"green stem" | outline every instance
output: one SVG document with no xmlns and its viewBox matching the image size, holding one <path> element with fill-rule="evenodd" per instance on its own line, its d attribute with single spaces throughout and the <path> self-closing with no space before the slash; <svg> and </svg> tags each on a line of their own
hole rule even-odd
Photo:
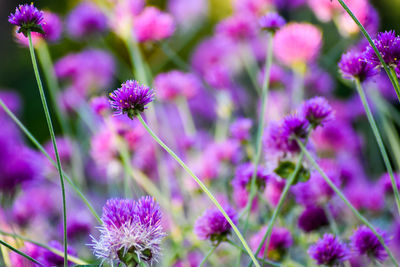
<svg viewBox="0 0 400 267">
<path fill-rule="evenodd" d="M 65 256 L 64 255 L 63 252 L 59 250 L 46 245 L 33 240 L 14 233 L 10 233 L 0 230 L 0 234 L 3 235 L 8 236 L 22 240 L 36 245 L 44 248 L 52 252 L 61 257 Z M 73 256 L 69 255 L 69 261 L 80 265 L 85 265 L 90 264 L 85 261 Z"/>
<path fill-rule="evenodd" d="M 162 50 L 173 63 L 180 68 L 186 71 L 190 70 L 190 66 L 180 57 L 179 57 L 175 51 L 171 49 L 171 48 L 167 43 L 163 42 L 161 42 L 160 46 Z"/>
<path fill-rule="evenodd" d="M 213 246 L 205 256 L 201 262 L 198 267 L 202 267 L 207 261 L 208 259 L 213 253 L 217 247 L 218 247 L 219 243 L 215 245 L 213 245 Z"/>
<path fill-rule="evenodd" d="M 357 25 L 373 49 L 380 61 L 389 78 L 390 79 L 395 90 L 398 98 L 400 102 L 400 88 L 398 84 L 396 84 L 395 80 L 395 76 L 393 76 L 389 67 L 385 62 L 383 58 L 369 34 L 361 23 L 349 8 L 343 0 L 338 0 L 338 1 L 345 10 L 350 16 Z"/>
<path fill-rule="evenodd" d="M 125 40 L 125 42 L 131 56 L 131 62 L 134 67 L 135 73 L 139 81 L 147 85 L 148 86 L 150 86 L 150 82 L 147 76 L 146 69 L 144 65 L 143 57 L 141 53 L 140 48 L 138 44 L 134 38 L 132 37 L 131 41 L 130 39 Z"/>
<path fill-rule="evenodd" d="M 197 183 L 219 210 L 231 226 L 234 231 L 242 243 L 255 265 L 259 267 L 260 266 L 257 260 L 253 254 L 250 248 L 242 235 L 239 230 L 228 215 L 221 205 L 212 194 L 204 184 L 193 172 L 166 144 L 151 130 L 140 114 L 137 117 L 141 123 L 156 142 L 170 154 L 183 168 Z"/>
<path fill-rule="evenodd" d="M 373 132 L 383 159 L 387 170 L 390 176 L 392 186 L 399 214 L 400 214 L 400 198 L 398 188 L 390 161 L 385 147 L 381 136 L 374 118 L 368 103 L 366 96 L 359 80 L 357 78 L 355 81 L 357 90 L 360 97 L 366 113 L 368 120 Z"/>
<path fill-rule="evenodd" d="M 7 243 L 2 240 L 0 240 L 0 244 L 4 246 L 18 254 L 24 257 L 30 261 L 41 266 L 45 266 L 44 265 L 31 257 L 23 252 L 13 247 Z"/>
<path fill-rule="evenodd" d="M 21 130 L 35 146 L 39 149 L 42 154 L 46 156 L 49 161 L 51 162 L 54 167 L 58 167 L 56 163 L 47 152 L 43 147 L 37 140 L 30 132 L 18 119 L 12 112 L 4 103 L 0 98 L 0 105 L 7 114 L 17 125 Z M 80 190 L 72 181 L 68 175 L 63 171 L 63 175 L 68 183 L 72 186 L 73 189 L 85 204 L 96 219 L 99 223 L 102 223 L 101 219 L 92 206 Z"/>
<path fill-rule="evenodd" d="M 330 209 L 329 208 L 328 204 L 325 204 L 324 207 L 323 207 L 328 219 L 329 224 L 333 233 L 337 236 L 339 236 L 339 231 L 336 222 Z"/>
<path fill-rule="evenodd" d="M 62 195 L 63 211 L 63 219 L 64 241 L 64 266 L 66 267 L 68 266 L 67 237 L 67 224 L 66 203 L 65 190 L 64 186 L 64 182 L 61 164 L 60 158 L 58 152 L 54 131 L 47 103 L 42 84 L 40 77 L 38 68 L 36 58 L 32 41 L 31 32 L 28 32 L 29 44 L 29 48 L 34 71 L 39 91 L 40 96 L 46 119 L 49 131 L 53 146 L 56 158 L 57 163 L 57 167 L 60 179 Z"/>
<path fill-rule="evenodd" d="M 393 255 L 390 250 L 385 243 L 382 237 L 376 230 L 372 224 L 363 216 L 361 214 L 350 202 L 344 195 L 340 190 L 331 180 L 321 168 L 308 151 L 300 140 L 297 139 L 297 143 L 298 143 L 302 151 L 307 158 L 313 166 L 321 175 L 325 181 L 335 192 L 342 200 L 354 214 L 357 218 L 369 228 L 379 240 L 382 245 L 385 249 L 390 258 L 395 266 L 399 266 Z"/>
</svg>

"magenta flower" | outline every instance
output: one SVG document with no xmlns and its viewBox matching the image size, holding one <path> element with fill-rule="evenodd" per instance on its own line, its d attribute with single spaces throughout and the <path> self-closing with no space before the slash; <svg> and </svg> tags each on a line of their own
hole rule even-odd
<svg viewBox="0 0 400 267">
<path fill-rule="evenodd" d="M 57 14 L 51 12 L 45 11 L 44 14 L 44 22 L 42 26 L 43 28 L 44 34 L 44 38 L 49 41 L 51 42 L 55 42 L 59 40 L 62 32 L 63 26 L 62 22 L 58 15 L 55 15 Z"/>
<path fill-rule="evenodd" d="M 154 7 L 146 7 L 134 20 L 134 33 L 136 38 L 138 42 L 155 41 L 159 41 L 168 37 L 172 36 L 175 30 L 175 24 L 173 19 L 171 15 L 165 13 Z"/>
<path fill-rule="evenodd" d="M 300 229 L 307 233 L 313 231 L 320 229 L 322 227 L 329 225 L 329 222 L 327 217 L 323 208 L 316 206 L 308 206 L 302 213 L 299 217 L 298 221 L 298 225 Z"/>
<path fill-rule="evenodd" d="M 396 35 L 395 31 L 385 31 L 387 32 L 379 33 L 376 39 L 374 39 L 374 43 L 381 54 L 386 64 L 392 67 L 396 68 L 400 61 L 400 37 Z M 368 46 L 365 54 L 367 62 L 370 63 L 374 66 L 381 66 L 380 61 L 372 47 Z"/>
<path fill-rule="evenodd" d="M 315 97 L 313 98 L 308 100 L 303 103 L 302 108 L 302 115 L 307 119 L 309 123 L 315 127 L 319 125 L 322 125 L 328 122 L 334 118 L 334 113 L 331 107 L 326 99 L 322 97 Z"/>
<path fill-rule="evenodd" d="M 258 255 L 260 257 L 265 257 L 269 258 L 273 260 L 280 260 L 284 254 L 287 250 L 289 248 L 293 245 L 293 239 L 291 234 L 289 230 L 285 228 L 281 227 L 273 227 L 270 237 L 270 242 L 267 251 L 266 246 L 266 241 L 262 246 L 260 251 Z M 252 250 L 256 251 L 262 240 L 267 230 L 267 227 L 263 227 L 262 229 L 251 238 L 250 243 Z"/>
<path fill-rule="evenodd" d="M 271 12 L 260 18 L 259 23 L 260 27 L 269 31 L 274 32 L 278 30 L 286 24 L 286 22 L 284 18 L 282 17 L 277 13 Z"/>
<path fill-rule="evenodd" d="M 364 55 L 354 52 L 349 52 L 343 54 L 341 59 L 338 65 L 343 78 L 350 79 L 358 79 L 362 82 L 376 75 L 379 71 L 374 64 L 370 63 L 365 59 Z"/>
<path fill-rule="evenodd" d="M 23 33 L 27 37 L 29 32 L 33 32 L 44 33 L 42 28 L 43 18 L 43 12 L 38 10 L 32 3 L 28 4 L 20 5 L 16 8 L 15 13 L 11 13 L 8 19 L 10 23 L 19 27 L 18 33 Z"/>
<path fill-rule="evenodd" d="M 372 230 L 365 226 L 360 226 L 354 233 L 351 237 L 351 245 L 354 250 L 360 255 L 366 255 L 372 259 L 380 262 L 384 262 L 388 256 L 385 249 L 376 236 L 372 231 Z M 389 241 L 387 235 L 382 231 L 378 229 L 378 233 L 383 236 L 385 244 Z"/>
<path fill-rule="evenodd" d="M 321 239 L 316 243 L 309 248 L 308 253 L 315 261 L 317 265 L 336 266 L 340 266 L 341 263 L 345 261 L 350 257 L 350 253 L 349 249 L 346 244 L 342 243 L 338 238 L 331 234 L 325 234 L 322 239 Z"/>
</svg>

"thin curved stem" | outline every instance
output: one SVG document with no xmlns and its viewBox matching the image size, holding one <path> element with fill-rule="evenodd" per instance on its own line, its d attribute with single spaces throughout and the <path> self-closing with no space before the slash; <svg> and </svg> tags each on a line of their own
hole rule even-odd
<svg viewBox="0 0 400 267">
<path fill-rule="evenodd" d="M 359 80 L 356 78 L 355 82 L 357 90 L 365 110 L 369 123 L 371 127 L 379 148 L 380 152 L 385 164 L 387 170 L 389 174 L 394 194 L 397 208 L 400 215 L 400 197 L 398 187 L 396 182 L 391 164 L 385 147 L 381 136 L 374 118 L 368 103 L 366 96 Z"/>
<path fill-rule="evenodd" d="M 8 236 L 22 240 L 36 245 L 44 248 L 52 252 L 61 257 L 65 256 L 64 255 L 63 252 L 57 249 L 53 248 L 49 246 L 33 240 L 14 233 L 10 233 L 0 230 L 0 234 L 3 235 Z M 85 265 L 90 264 L 85 261 L 71 255 L 69 255 L 69 261 L 80 265 Z"/>
<path fill-rule="evenodd" d="M 345 10 L 350 16 L 357 25 L 373 49 L 380 61 L 384 69 L 392 83 L 393 86 L 396 92 L 397 96 L 400 102 L 400 88 L 398 84 L 397 85 L 395 79 L 397 78 L 391 73 L 391 69 L 389 67 L 385 62 L 383 58 L 372 39 L 368 32 L 367 32 L 365 28 L 350 9 L 343 0 L 338 0 L 338 1 Z"/>
<path fill-rule="evenodd" d="M 391 251 L 385 243 L 382 237 L 376 230 L 374 226 L 363 216 L 361 214 L 350 202 L 344 195 L 341 191 L 331 180 L 321 168 L 312 156 L 305 147 L 301 141 L 297 139 L 297 142 L 301 149 L 304 154 L 310 162 L 314 168 L 318 171 L 325 181 L 335 192 L 342 200 L 359 220 L 365 224 L 374 234 L 377 237 L 389 256 L 394 265 L 398 267 L 399 266 Z"/>
<path fill-rule="evenodd" d="M 245 248 L 247 252 L 256 266 L 260 266 L 257 260 L 253 254 L 250 248 L 242 235 L 239 230 L 228 215 L 216 198 L 213 195 L 204 184 L 193 172 L 166 144 L 154 133 L 143 119 L 140 113 L 137 117 L 141 123 L 147 131 L 159 145 L 167 151 L 183 168 L 196 182 L 207 195 L 210 199 L 223 215 L 228 222 L 231 226 L 233 230 L 236 234 Z"/>
<path fill-rule="evenodd" d="M 0 244 L 4 246 L 18 254 L 24 257 L 30 261 L 41 266 L 45 266 L 44 265 L 31 257 L 23 252 L 13 247 L 4 241 L 2 240 L 0 240 Z"/>
<path fill-rule="evenodd" d="M 63 217 L 64 251 L 64 266 L 66 267 L 68 266 L 67 237 L 67 224 L 66 203 L 65 190 L 64 186 L 64 182 L 61 164 L 55 137 L 53 126 L 50 114 L 47 103 L 38 69 L 35 53 L 32 41 L 31 32 L 28 32 L 29 43 L 29 47 L 31 58 L 36 79 L 42 104 L 44 111 L 50 135 L 54 150 L 56 158 L 57 165 L 57 169 L 59 174 L 61 186 L 62 195 L 63 211 Z"/>
<path fill-rule="evenodd" d="M 217 247 L 218 247 L 219 243 L 215 245 L 213 245 L 213 246 L 205 256 L 201 262 L 198 266 L 198 267 L 202 267 L 207 261 L 212 254 L 213 254 Z"/>
<path fill-rule="evenodd" d="M 28 138 L 47 159 L 51 162 L 54 167 L 58 167 L 56 163 L 47 152 L 43 147 L 31 133 L 3 102 L 1 98 L 0 100 L 0 105 L 6 113 L 17 125 L 21 130 Z M 85 204 L 96 219 L 99 223 L 102 223 L 100 217 L 92 206 L 80 190 L 73 182 L 67 174 L 63 171 L 63 176 L 77 194 Z"/>
</svg>

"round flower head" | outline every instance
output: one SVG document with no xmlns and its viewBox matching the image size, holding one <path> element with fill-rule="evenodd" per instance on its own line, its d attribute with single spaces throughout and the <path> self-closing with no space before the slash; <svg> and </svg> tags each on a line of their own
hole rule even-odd
<svg viewBox="0 0 400 267">
<path fill-rule="evenodd" d="M 270 242 L 267 251 L 266 248 L 266 241 L 262 246 L 260 251 L 258 255 L 260 257 L 266 257 L 275 260 L 280 260 L 285 253 L 288 248 L 292 246 L 293 242 L 292 236 L 289 230 L 285 228 L 279 227 L 273 227 L 270 238 Z M 257 249 L 266 233 L 268 227 L 264 227 L 250 239 L 250 244 L 253 251 Z"/>
<path fill-rule="evenodd" d="M 323 238 L 309 248 L 308 253 L 315 261 L 317 265 L 336 266 L 340 266 L 340 264 L 348 259 L 350 255 L 350 252 L 346 244 L 342 243 L 338 238 L 331 234 L 324 234 Z"/>
<path fill-rule="evenodd" d="M 55 42 L 59 40 L 62 32 L 62 22 L 60 18 L 55 14 L 51 12 L 45 11 L 44 14 L 44 22 L 42 26 L 43 26 L 44 36 L 45 39 L 51 42 Z"/>
<path fill-rule="evenodd" d="M 11 13 L 8 19 L 10 23 L 19 27 L 18 32 L 23 34 L 27 37 L 29 32 L 34 32 L 43 33 L 42 23 L 43 21 L 43 12 L 38 10 L 32 3 L 28 4 L 20 5 L 16 8 L 15 13 Z"/>
<path fill-rule="evenodd" d="M 298 225 L 303 231 L 308 233 L 309 232 L 320 229 L 321 227 L 329 225 L 329 223 L 326 215 L 324 209 L 316 206 L 308 206 L 299 217 L 298 221 Z"/>
<path fill-rule="evenodd" d="M 257 26 L 253 19 L 248 16 L 239 14 L 239 15 L 231 16 L 220 22 L 216 27 L 216 32 L 222 36 L 226 37 L 235 42 L 240 41 L 247 40 L 251 39 L 255 37 L 257 33 Z"/>
<path fill-rule="evenodd" d="M 271 12 L 273 13 L 268 13 L 268 14 L 260 18 L 259 23 L 260 27 L 269 31 L 274 32 L 278 30 L 286 24 L 286 22 L 284 18 L 282 17 L 277 13 Z"/>
<path fill-rule="evenodd" d="M 278 60 L 279 60 L 286 65 L 291 66 L 295 66 L 299 64 L 305 64 L 311 62 L 318 56 L 322 40 L 322 32 L 316 27 L 307 23 L 291 23 L 286 25 L 276 32 L 274 39 L 274 53 Z"/>
<path fill-rule="evenodd" d="M 140 84 L 134 80 L 128 80 L 119 88 L 112 93 L 110 93 L 110 101 L 111 107 L 115 110 L 117 115 L 121 115 L 126 113 L 131 119 L 135 116 L 142 112 L 146 109 L 146 105 L 153 101 L 154 97 L 153 90 L 146 86 Z"/>
<path fill-rule="evenodd" d="M 236 171 L 234 179 L 232 181 L 233 186 L 245 189 L 248 187 L 254 172 L 254 165 L 251 163 L 246 163 L 239 166 L 238 167 Z M 265 187 L 268 177 L 267 171 L 264 167 L 260 166 L 258 166 L 256 173 L 256 180 L 257 188 L 261 190 L 263 190 Z"/>
<path fill-rule="evenodd" d="M 92 34 L 104 31 L 107 26 L 107 19 L 103 12 L 95 4 L 85 1 L 87 2 L 83 2 L 73 9 L 68 16 L 67 21 L 67 31 L 70 36 L 74 38 L 81 38 L 86 36 Z"/>
<path fill-rule="evenodd" d="M 96 256 L 104 261 L 108 260 L 111 263 L 115 261 L 124 263 L 128 265 L 136 262 L 135 257 L 140 261 L 147 261 L 151 263 L 158 259 L 160 252 L 160 247 L 161 241 L 165 235 L 162 229 L 161 222 L 161 212 L 159 206 L 153 198 L 148 196 L 140 198 L 137 202 L 127 199 L 109 199 L 103 209 L 103 213 L 102 218 L 103 224 L 100 228 L 101 235 L 98 241 L 93 238 L 94 244 L 92 245 Z"/>
<path fill-rule="evenodd" d="M 302 116 L 301 117 L 298 113 L 294 113 L 285 117 L 283 121 L 281 126 L 282 130 L 281 134 L 287 150 L 291 152 L 297 152 L 299 149 L 299 147 L 294 137 L 301 138 L 302 138 L 306 137 L 307 133 L 307 129 L 309 124 L 307 120 Z"/>
<path fill-rule="evenodd" d="M 214 241 L 218 241 L 223 239 L 229 234 L 231 230 L 231 226 L 220 211 L 216 208 L 211 208 L 206 210 L 200 218 L 198 218 L 194 226 L 194 231 L 198 237 L 200 239 L 204 240 L 209 239 L 214 242 Z M 237 223 L 237 214 L 235 210 L 228 206 L 224 208 L 228 215 L 235 224 Z"/>
<path fill-rule="evenodd" d="M 397 34 L 393 31 L 388 31 L 381 33 L 380 32 L 375 40 L 374 38 L 374 43 L 382 56 L 386 64 L 390 66 L 395 68 L 400 62 L 400 37 L 395 35 Z M 366 58 L 367 62 L 371 63 L 375 66 L 381 66 L 380 61 L 372 47 L 368 45 L 366 52 Z"/>
<path fill-rule="evenodd" d="M 303 116 L 307 119 L 309 123 L 315 127 L 319 125 L 322 125 L 331 120 L 334 116 L 332 108 L 326 99 L 322 97 L 315 97 L 311 99 L 310 99 L 303 103 L 302 108 L 302 112 Z"/>
<path fill-rule="evenodd" d="M 56 254 L 49 250 L 43 250 L 43 252 L 42 259 L 45 266 L 62 266 L 64 262 L 64 258 L 63 257 Z M 53 240 L 49 242 L 48 246 L 56 249 L 60 251 L 63 251 L 63 246 L 60 242 Z M 69 246 L 68 246 L 67 250 L 69 255 L 76 256 L 77 256 L 77 254 L 75 250 Z M 74 264 L 70 261 L 68 261 L 68 266 L 73 266 Z"/>
<path fill-rule="evenodd" d="M 375 235 L 372 230 L 365 226 L 360 226 L 354 233 L 350 238 L 352 248 L 360 255 L 366 255 L 372 259 L 382 262 L 384 262 L 388 256 L 383 246 Z M 385 233 L 378 229 L 378 233 L 383 237 L 385 243 L 387 243 L 388 239 Z"/>
<path fill-rule="evenodd" d="M 362 82 L 375 75 L 380 71 L 372 64 L 367 61 L 362 54 L 350 51 L 342 55 L 341 59 L 338 65 L 343 78 L 348 79 L 358 79 Z"/>
<path fill-rule="evenodd" d="M 251 119 L 247 118 L 238 118 L 230 127 L 230 133 L 233 138 L 238 140 L 241 141 L 246 141 L 250 139 L 250 130 L 253 124 Z"/>
<path fill-rule="evenodd" d="M 139 42 L 154 41 L 159 41 L 165 39 L 169 37 L 174 33 L 175 29 L 175 24 L 172 16 L 166 13 L 165 13 L 154 7 L 146 7 L 134 20 L 134 33 L 136 38 Z"/>
</svg>

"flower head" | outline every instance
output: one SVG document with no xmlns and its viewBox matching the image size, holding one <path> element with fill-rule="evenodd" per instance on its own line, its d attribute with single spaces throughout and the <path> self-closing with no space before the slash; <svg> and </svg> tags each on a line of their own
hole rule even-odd
<svg viewBox="0 0 400 267">
<path fill-rule="evenodd" d="M 131 119 L 135 116 L 142 112 L 146 109 L 146 105 L 153 101 L 154 97 L 153 90 L 146 86 L 140 84 L 134 80 L 128 80 L 119 88 L 112 93 L 110 93 L 110 102 L 111 106 L 116 112 L 116 114 L 120 115 L 126 113 Z"/>
<path fill-rule="evenodd" d="M 103 224 L 100 228 L 101 235 L 98 241 L 93 238 L 94 244 L 92 245 L 96 256 L 104 261 L 107 260 L 111 262 L 118 261 L 127 264 L 132 263 L 136 259 L 151 262 L 156 261 L 160 254 L 160 245 L 165 234 L 162 229 L 161 222 L 161 212 L 158 203 L 152 198 L 148 196 L 142 198 L 137 201 L 126 199 L 109 199 L 103 209 L 103 213 L 102 218 Z"/>
<path fill-rule="evenodd" d="M 253 175 L 254 169 L 254 165 L 251 163 L 246 163 L 239 166 L 236 171 L 234 179 L 232 181 L 233 186 L 245 189 L 248 187 Z M 268 179 L 268 175 L 266 170 L 263 166 L 258 166 L 256 173 L 256 182 L 257 186 L 261 191 L 265 188 L 266 183 Z"/>
<path fill-rule="evenodd" d="M 358 53 L 350 51 L 342 55 L 341 59 L 338 64 L 341 73 L 344 78 L 349 79 L 358 79 L 362 82 L 375 75 L 378 74 L 378 71 L 373 64 L 370 63 L 365 59 L 363 54 Z"/>
<path fill-rule="evenodd" d="M 240 41 L 247 40 L 251 39 L 255 37 L 257 33 L 257 29 L 255 21 L 248 16 L 240 14 L 240 15 L 231 16 L 226 19 L 222 21 L 216 26 L 216 32 L 222 36 L 226 37 L 230 40 L 235 42 Z"/>
<path fill-rule="evenodd" d="M 45 39 L 51 42 L 55 42 L 59 40 L 61 36 L 63 25 L 61 20 L 57 14 L 51 12 L 45 11 L 44 14 L 44 21 L 45 23 L 41 26 L 43 26 L 44 36 Z"/>
<path fill-rule="evenodd" d="M 266 248 L 266 241 L 262 246 L 258 256 L 261 257 L 265 256 L 266 257 L 275 260 L 280 260 L 288 248 L 292 246 L 293 242 L 292 236 L 289 230 L 285 228 L 281 227 L 273 227 L 270 237 L 270 242 L 267 251 Z M 251 246 L 254 251 L 258 248 L 267 230 L 267 227 L 265 227 L 262 229 L 251 238 L 250 243 Z"/>
<path fill-rule="evenodd" d="M 381 33 L 380 32 L 375 40 L 374 38 L 374 43 L 382 56 L 386 64 L 390 66 L 395 67 L 400 63 L 400 37 L 395 35 L 397 34 L 393 31 L 388 31 Z M 366 52 L 366 61 L 376 66 L 381 66 L 381 62 L 375 52 L 371 46 L 368 46 Z"/>
<path fill-rule="evenodd" d="M 305 232 L 310 232 L 318 229 L 329 224 L 327 217 L 323 208 L 316 206 L 308 206 L 299 217 L 298 222 L 298 226 Z"/>
<path fill-rule="evenodd" d="M 331 120 L 334 116 L 332 108 L 326 99 L 322 97 L 314 97 L 314 98 L 307 100 L 302 106 L 302 112 L 303 116 L 307 119 L 309 123 L 315 127 L 319 125 L 322 125 Z"/>
<path fill-rule="evenodd" d="M 208 239 L 212 241 L 217 241 L 222 239 L 231 232 L 231 226 L 221 212 L 216 208 L 211 208 L 206 210 L 201 217 L 197 219 L 194 227 L 194 231 L 199 238 L 203 240 Z M 224 208 L 229 217 L 236 225 L 237 222 L 237 215 L 236 211 L 232 208 L 228 206 L 224 207 Z"/>
<path fill-rule="evenodd" d="M 43 33 L 42 23 L 43 21 L 43 12 L 38 10 L 32 3 L 28 4 L 20 5 L 16 8 L 15 13 L 11 13 L 8 19 L 10 23 L 19 27 L 18 32 L 23 34 L 27 37 L 29 32 L 36 32 Z"/>
<path fill-rule="evenodd" d="M 278 14 L 279 13 L 271 12 L 260 18 L 259 23 L 260 27 L 269 31 L 274 32 L 278 30 L 286 24 L 286 23 L 285 19 Z"/>
<path fill-rule="evenodd" d="M 291 23 L 286 25 L 276 32 L 274 40 L 274 53 L 278 60 L 279 60 L 286 65 L 290 66 L 294 66 L 298 64 L 305 64 L 311 62 L 318 56 L 322 41 L 322 34 L 319 28 L 307 23 Z"/>
<path fill-rule="evenodd" d="M 174 34 L 175 28 L 175 24 L 173 18 L 169 13 L 165 13 L 154 7 L 146 7 L 142 12 L 142 13 L 137 16 L 134 21 L 134 32 L 135 36 L 139 42 L 154 41 L 159 41 L 167 38 Z"/>
<path fill-rule="evenodd" d="M 385 249 L 376 236 L 372 231 L 372 230 L 365 226 L 360 226 L 354 233 L 350 238 L 351 240 L 351 247 L 361 255 L 366 255 L 373 259 L 383 262 L 388 256 Z M 385 244 L 388 240 L 386 234 L 382 231 L 378 229 L 378 233 L 384 238 Z"/>
<path fill-rule="evenodd" d="M 338 238 L 331 234 L 325 234 L 322 239 L 321 239 L 316 243 L 309 248 L 308 253 L 316 262 L 316 264 L 321 265 L 334 266 L 338 266 L 349 258 L 350 252 L 347 246 L 338 239 Z"/>
<path fill-rule="evenodd" d="M 159 99 L 164 100 L 174 100 L 180 97 L 185 97 L 188 99 L 193 98 L 202 87 L 201 82 L 197 76 L 191 73 L 186 73 L 179 71 L 176 70 L 165 73 L 161 73 L 157 75 L 154 79 L 154 85 L 157 90 L 157 94 Z"/>
<path fill-rule="evenodd" d="M 64 262 L 64 257 L 60 256 L 49 250 L 43 250 L 42 260 L 46 267 L 47 266 L 62 266 Z M 53 240 L 49 242 L 48 246 L 56 249 L 60 251 L 63 251 L 63 246 L 60 242 Z M 76 256 L 77 254 L 75 250 L 69 246 L 67 250 L 69 255 Z M 72 266 L 74 264 L 70 261 L 68 261 L 68 266 Z"/>
<path fill-rule="evenodd" d="M 307 120 L 302 116 L 297 113 L 295 113 L 285 117 L 283 121 L 281 126 L 282 128 L 282 137 L 285 143 L 287 151 L 296 152 L 300 149 L 297 143 L 294 139 L 295 137 L 299 138 L 303 138 L 306 137 L 307 133 L 307 129 L 309 124 Z"/>
<path fill-rule="evenodd" d="M 230 127 L 230 133 L 233 138 L 238 140 L 241 141 L 246 141 L 250 139 L 250 130 L 252 126 L 253 123 L 251 119 L 247 118 L 238 118 Z"/>
</svg>

